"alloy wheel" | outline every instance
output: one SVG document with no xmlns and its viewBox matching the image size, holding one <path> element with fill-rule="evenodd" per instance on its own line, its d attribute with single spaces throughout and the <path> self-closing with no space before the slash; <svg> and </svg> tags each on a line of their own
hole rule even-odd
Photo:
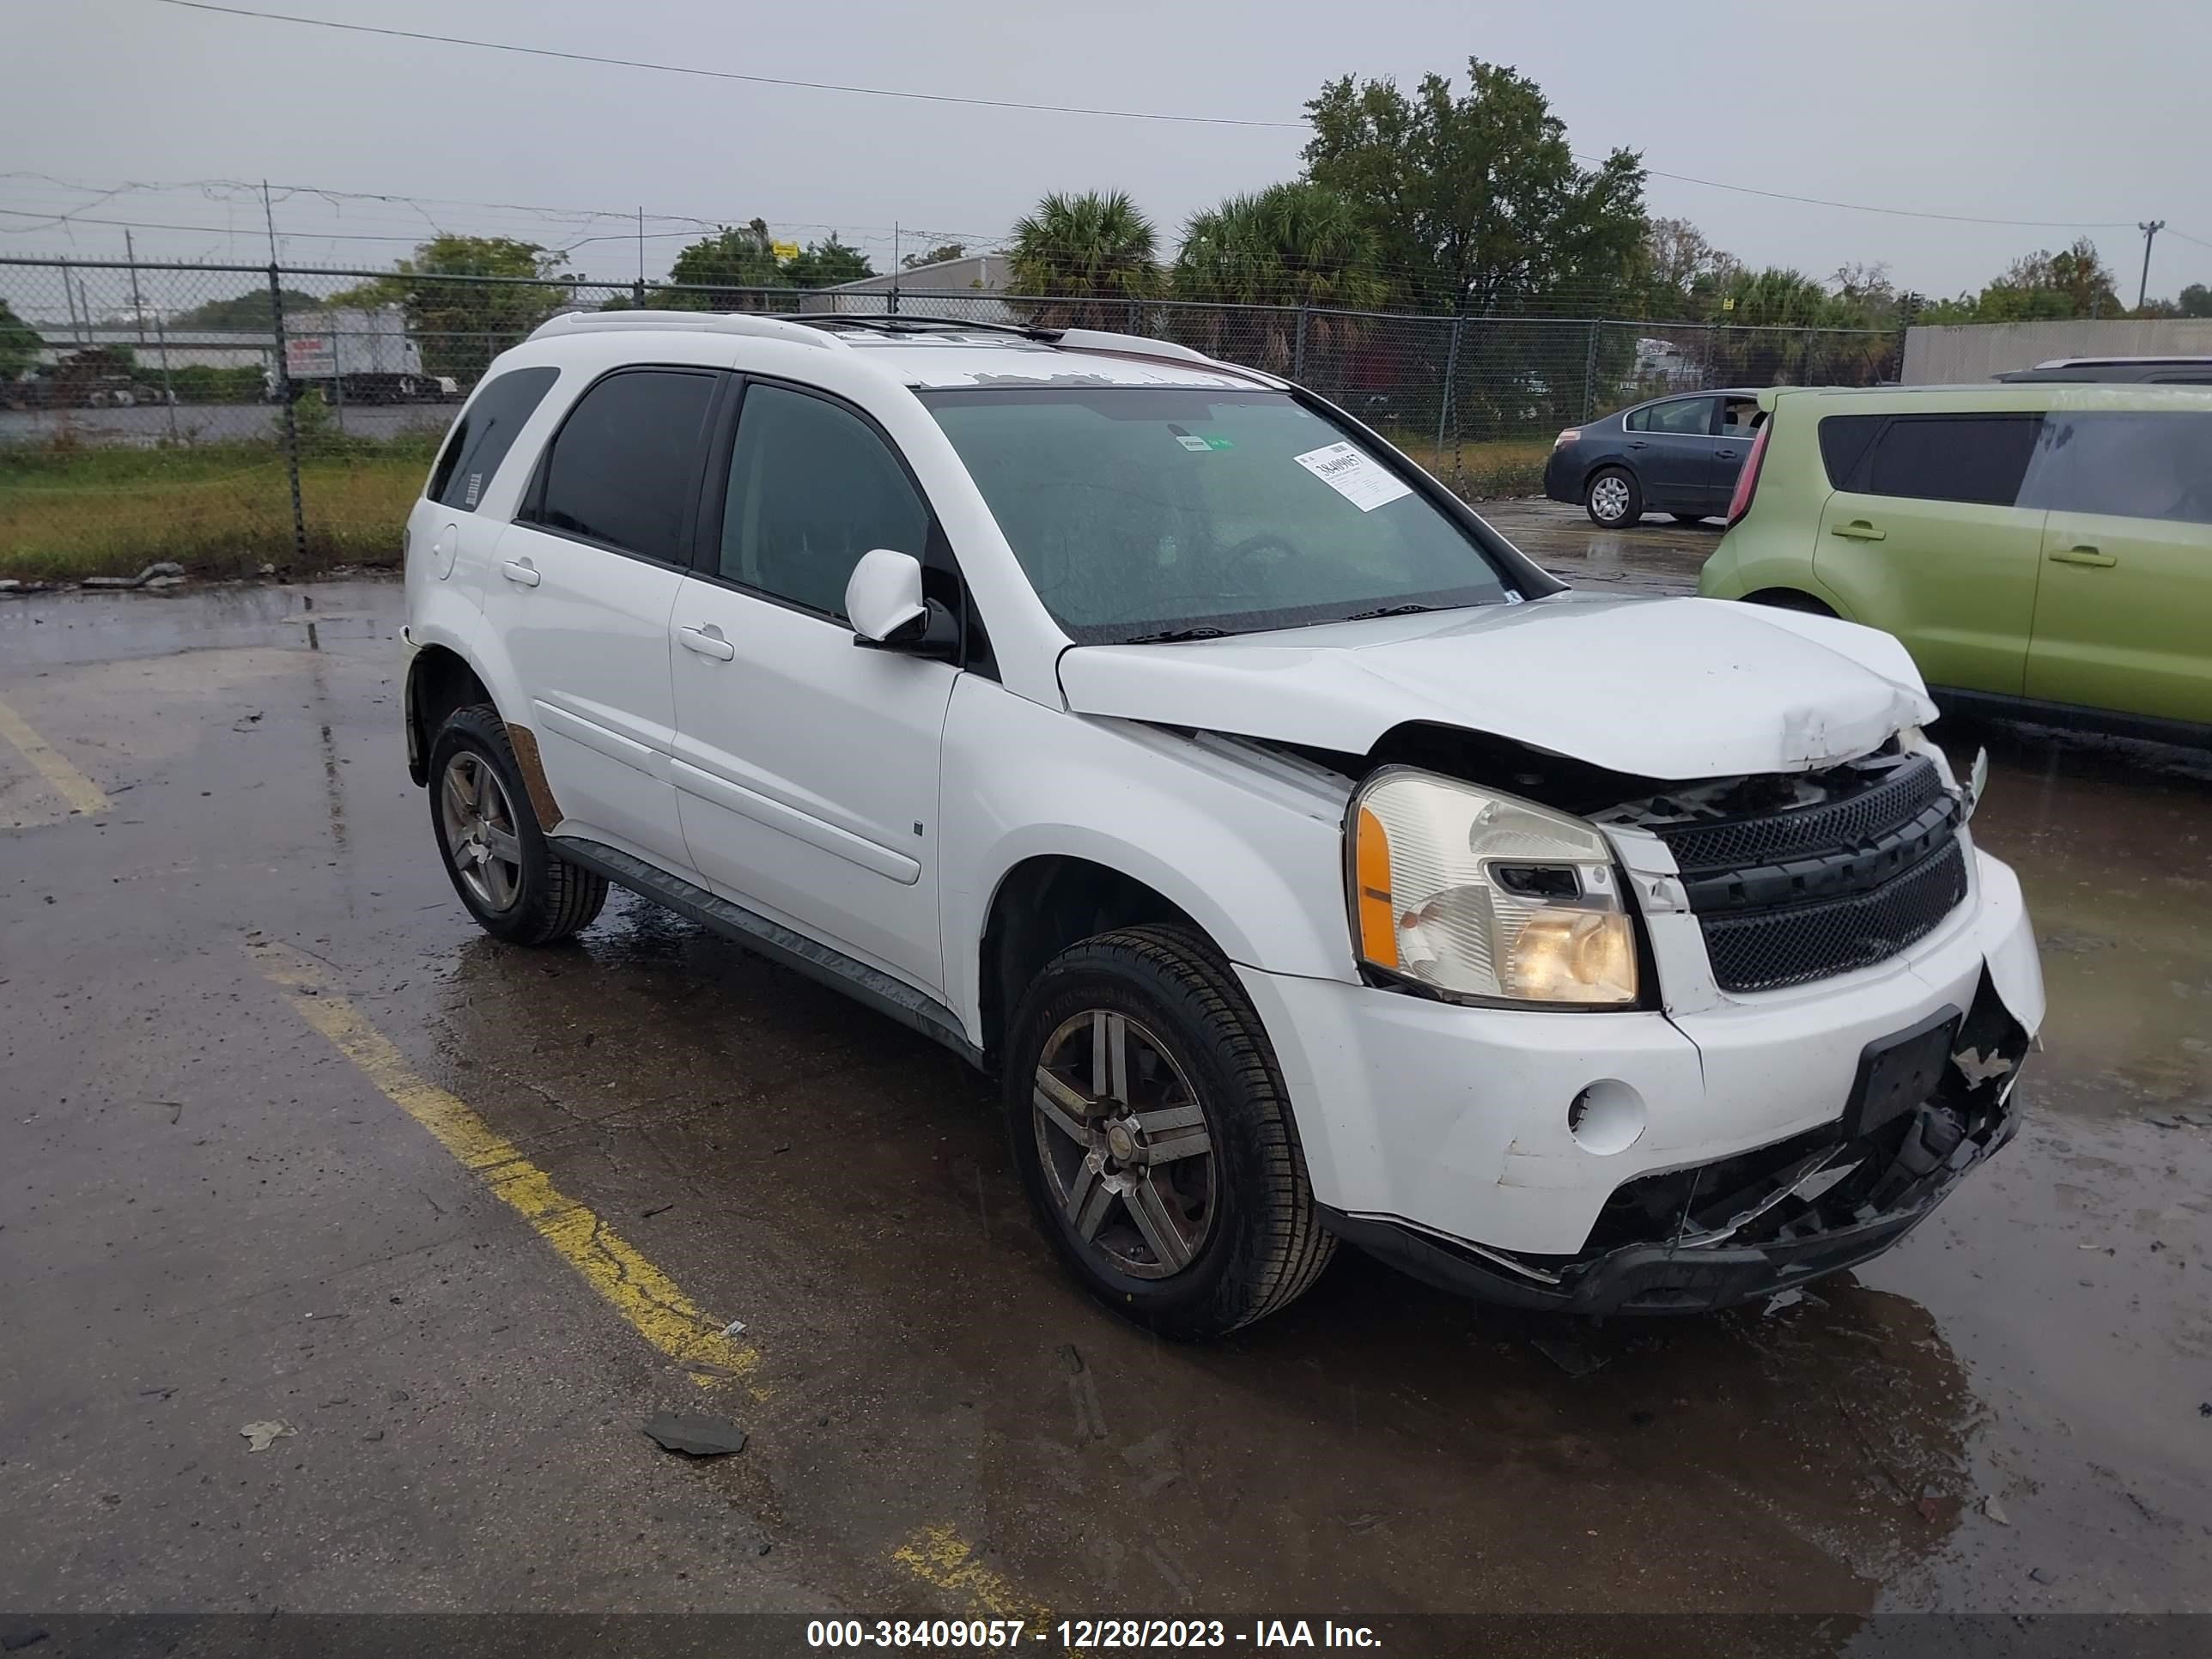
<svg viewBox="0 0 2212 1659">
<path fill-rule="evenodd" d="M 1063 1021 L 1045 1044 L 1036 1069 L 1032 1098 L 1034 1126 L 1041 1166 L 1056 1204 L 1077 1240 L 1120 1273 L 1143 1279 L 1170 1278 L 1195 1261 L 1212 1233 L 1218 1208 L 1217 1157 L 1197 1093 L 1159 1038 L 1140 1022 L 1120 1013 L 1092 1009 Z"/>
<path fill-rule="evenodd" d="M 465 749 L 453 754 L 441 779 L 439 795 L 440 823 L 455 868 L 471 895 L 489 912 L 502 913 L 515 904 L 521 890 L 521 851 L 513 809 L 498 775 L 481 755 Z"/>
<path fill-rule="evenodd" d="M 1626 481 L 1619 477 L 1608 476 L 1598 480 L 1591 488 L 1589 495 L 1590 507 L 1598 517 L 1608 522 L 1616 521 L 1626 516 L 1629 501 L 1629 489 Z"/>
</svg>

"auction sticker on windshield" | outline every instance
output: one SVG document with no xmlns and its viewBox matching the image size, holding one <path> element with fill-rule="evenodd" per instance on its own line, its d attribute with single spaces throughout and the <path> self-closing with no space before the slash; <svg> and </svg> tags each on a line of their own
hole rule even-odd
<svg viewBox="0 0 2212 1659">
<path fill-rule="evenodd" d="M 1364 513 L 1413 493 L 1407 484 L 1347 442 L 1339 442 L 1297 455 L 1293 459 Z"/>
</svg>

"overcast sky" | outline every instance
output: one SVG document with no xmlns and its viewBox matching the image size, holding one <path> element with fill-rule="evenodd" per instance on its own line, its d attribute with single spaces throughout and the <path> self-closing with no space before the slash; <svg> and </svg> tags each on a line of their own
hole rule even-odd
<svg viewBox="0 0 2212 1659">
<path fill-rule="evenodd" d="M 2212 185 L 2204 162 L 2212 3 L 2150 0 L 2099 11 L 2045 0 L 1922 0 L 1917 4 L 1579 0 L 1569 6 L 1399 0 L 1049 3 L 1051 0 L 383 0 L 368 9 L 330 0 L 237 0 L 265 9 L 771 76 L 980 97 L 1294 122 L 1323 80 L 1346 72 L 1411 82 L 1427 69 L 1462 75 L 1470 53 L 1516 66 L 1545 88 L 1577 152 L 1634 148 L 1649 167 L 1737 185 L 1934 213 L 2080 223 L 2096 240 L 2132 301 L 2142 247 L 2136 220 L 2166 218 L 2150 272 L 2154 295 L 2212 279 Z M 532 215 L 465 202 L 742 220 L 757 215 L 799 240 L 835 226 L 888 267 L 894 222 L 921 237 L 990 242 L 1045 190 L 1121 187 L 1154 216 L 1167 244 L 1191 210 L 1297 173 L 1302 131 L 997 110 L 706 80 L 218 16 L 145 0 L 69 0 L 7 7 L 10 64 L 0 125 L 0 252 L 119 257 L 125 222 L 209 229 L 137 228 L 140 256 L 266 260 L 258 203 L 235 191 L 133 191 L 101 199 L 76 186 L 239 179 L 425 198 L 420 206 L 285 195 L 276 210 L 288 259 L 381 266 L 434 227 L 574 244 L 574 264 L 593 277 L 627 281 L 638 272 L 635 230 L 612 220 Z M 1740 258 L 1826 275 L 1844 261 L 1885 262 L 1899 284 L 1942 295 L 1978 285 L 2021 252 L 2070 240 L 2071 228 L 1956 223 L 1798 204 L 1653 177 L 1649 210 L 1690 218 Z M 647 221 L 650 275 L 692 234 L 676 220 Z"/>
</svg>

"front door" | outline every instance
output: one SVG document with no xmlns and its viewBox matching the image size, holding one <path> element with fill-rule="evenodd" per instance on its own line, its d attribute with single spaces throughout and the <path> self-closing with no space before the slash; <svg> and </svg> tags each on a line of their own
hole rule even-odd
<svg viewBox="0 0 2212 1659">
<path fill-rule="evenodd" d="M 1642 487 L 1645 506 L 1657 511 L 1701 511 L 1715 463 L 1716 441 L 1712 434 L 1718 401 L 1711 396 L 1668 399 L 1633 412 L 1626 421 L 1626 447 Z"/>
<path fill-rule="evenodd" d="M 1897 635 L 1929 684 L 2016 696 L 2021 692 L 2038 580 L 2045 512 L 2018 503 L 2041 416 L 2014 414 L 1963 415 L 1828 416 L 1820 422 L 1823 457 L 1836 488 L 1823 507 L 1814 551 L 1815 574 L 1854 620 Z"/>
<path fill-rule="evenodd" d="M 701 483 L 709 415 L 720 377 L 707 371 L 648 368 L 620 371 L 594 384 L 566 416 L 518 514 L 494 547 L 486 583 L 485 617 L 510 658 L 525 702 L 505 714 L 532 733 L 564 833 L 605 842 L 680 872 L 688 862 L 670 771 L 675 728 L 669 637 Z"/>
<path fill-rule="evenodd" d="M 936 995 L 944 980 L 938 911 L 938 781 L 942 730 L 957 672 L 951 665 L 858 646 L 844 612 L 844 587 L 860 555 L 880 546 L 927 557 L 934 540 L 930 512 L 909 476 L 876 427 L 841 401 L 775 383 L 752 382 L 744 389 L 721 507 L 719 548 L 706 536 L 714 566 L 684 581 L 673 612 L 672 651 L 678 732 L 673 773 L 692 862 L 717 891 Z"/>
<path fill-rule="evenodd" d="M 2025 692 L 2035 699 L 2190 722 L 2212 723 L 2212 413 L 2098 411 L 2051 416 L 2029 480 L 2029 492 L 2049 507 Z"/>
</svg>

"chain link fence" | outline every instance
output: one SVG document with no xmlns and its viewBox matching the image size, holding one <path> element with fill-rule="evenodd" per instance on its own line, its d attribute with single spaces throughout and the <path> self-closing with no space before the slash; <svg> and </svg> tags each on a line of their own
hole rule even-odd
<svg viewBox="0 0 2212 1659">
<path fill-rule="evenodd" d="M 0 258 L 0 575 L 32 578 L 127 571 L 155 558 L 178 558 L 209 573 L 396 558 L 399 529 L 448 422 L 493 359 L 557 312 L 650 307 L 783 314 L 846 313 L 1050 327 L 1085 325 L 1170 340 L 1305 383 L 1376 427 L 1462 492 L 1475 497 L 1534 492 L 1556 430 L 1644 398 L 1680 390 L 1778 384 L 1869 385 L 1899 377 L 1900 333 L 1620 321 L 1434 316 L 1104 297 L 1035 298 L 977 290 L 949 292 L 678 287 L 293 268 Z"/>
</svg>

